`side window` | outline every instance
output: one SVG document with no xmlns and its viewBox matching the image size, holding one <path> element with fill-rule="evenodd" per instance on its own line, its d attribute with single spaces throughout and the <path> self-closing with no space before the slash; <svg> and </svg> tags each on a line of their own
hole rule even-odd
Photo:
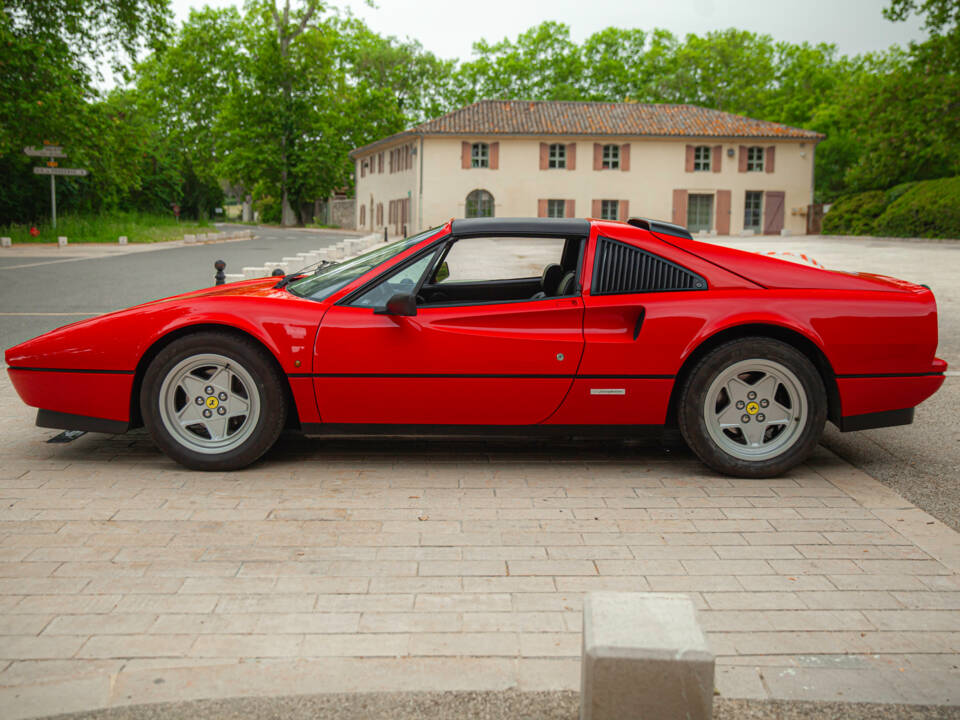
<svg viewBox="0 0 960 720">
<path fill-rule="evenodd" d="M 382 307 L 394 295 L 400 293 L 410 293 L 414 292 L 420 279 L 426 271 L 436 254 L 436 251 L 430 253 L 401 269 L 380 282 L 350 303 L 354 306 L 369 307 Z"/>
<path fill-rule="evenodd" d="M 565 242 L 564 238 L 483 237 L 461 239 L 451 247 L 440 267 L 443 272 L 438 272 L 434 283 L 442 284 L 535 278 L 539 278 L 547 265 L 561 263 Z"/>
<path fill-rule="evenodd" d="M 590 294 L 595 295 L 694 290 L 707 290 L 705 278 L 674 263 L 628 244 L 605 237 L 598 237 L 596 258 Z"/>
</svg>

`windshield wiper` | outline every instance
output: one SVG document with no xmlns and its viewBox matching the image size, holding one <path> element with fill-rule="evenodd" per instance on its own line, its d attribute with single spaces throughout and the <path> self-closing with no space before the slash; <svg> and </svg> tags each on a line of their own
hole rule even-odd
<svg viewBox="0 0 960 720">
<path fill-rule="evenodd" d="M 281 289 L 287 286 L 295 278 L 303 276 L 311 271 L 315 272 L 329 265 L 335 265 L 336 263 L 330 260 L 322 260 L 312 265 L 295 272 L 284 275 L 278 283 L 273 287 L 276 289 Z"/>
</svg>

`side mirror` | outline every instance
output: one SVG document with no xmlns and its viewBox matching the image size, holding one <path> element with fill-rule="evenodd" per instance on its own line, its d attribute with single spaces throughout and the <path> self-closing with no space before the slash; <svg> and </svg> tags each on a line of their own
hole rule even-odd
<svg viewBox="0 0 960 720">
<path fill-rule="evenodd" d="M 411 294 L 407 293 L 396 293 L 387 302 L 385 307 L 374 310 L 374 314 L 390 315 L 397 316 L 415 316 L 417 313 L 417 305 L 415 297 Z"/>
</svg>

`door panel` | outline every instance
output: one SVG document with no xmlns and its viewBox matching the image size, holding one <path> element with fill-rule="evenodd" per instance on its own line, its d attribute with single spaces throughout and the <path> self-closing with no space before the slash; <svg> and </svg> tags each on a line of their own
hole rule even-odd
<svg viewBox="0 0 960 720">
<path fill-rule="evenodd" d="M 421 307 L 413 317 L 376 316 L 369 308 L 334 306 L 325 314 L 318 334 L 314 363 L 314 382 L 322 421 L 333 423 L 442 424 L 534 424 L 545 420 L 561 403 L 571 385 L 583 350 L 583 304 L 580 297 L 457 307 Z"/>
</svg>

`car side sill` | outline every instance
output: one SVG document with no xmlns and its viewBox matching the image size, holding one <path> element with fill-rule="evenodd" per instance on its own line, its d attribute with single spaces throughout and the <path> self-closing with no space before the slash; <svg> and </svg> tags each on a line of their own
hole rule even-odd
<svg viewBox="0 0 960 720">
<path fill-rule="evenodd" d="M 36 424 L 39 427 L 68 430 L 78 430 L 111 434 L 123 434 L 130 428 L 130 422 L 60 412 L 43 409 L 39 409 L 37 413 Z"/>
<path fill-rule="evenodd" d="M 893 410 L 841 417 L 838 426 L 841 432 L 847 432 L 893 426 L 913 424 L 915 408 Z"/>
<path fill-rule="evenodd" d="M 302 423 L 301 433 L 309 437 L 322 436 L 351 436 L 374 435 L 399 436 L 470 436 L 505 437 L 528 436 L 534 437 L 553 436 L 582 436 L 601 437 L 650 436 L 663 432 L 665 426 L 661 425 L 478 425 L 436 424 L 376 424 L 354 423 Z"/>
</svg>

